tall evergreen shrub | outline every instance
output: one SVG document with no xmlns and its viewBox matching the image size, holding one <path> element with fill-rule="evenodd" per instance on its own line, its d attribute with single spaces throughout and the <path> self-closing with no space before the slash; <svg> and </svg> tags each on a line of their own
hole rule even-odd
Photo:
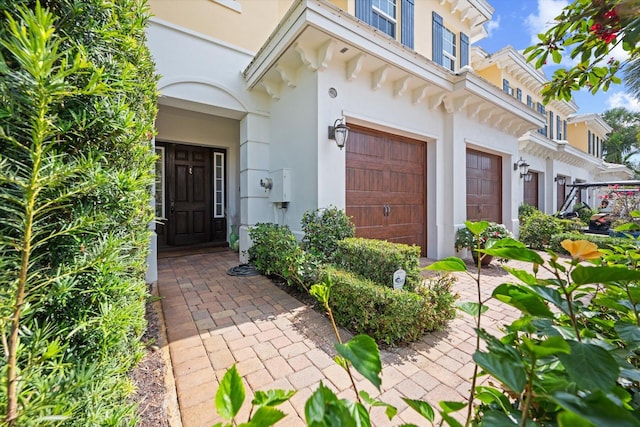
<svg viewBox="0 0 640 427">
<path fill-rule="evenodd" d="M 156 96 L 154 67 L 145 44 L 145 26 L 148 14 L 144 0 L 58 0 L 54 1 L 0 0 L 0 218 L 0 327 L 4 356 L 0 361 L 0 420 L 10 426 L 55 425 L 73 426 L 134 425 L 133 407 L 125 401 L 132 388 L 126 375 L 141 356 L 140 338 L 144 328 L 145 273 L 149 234 L 147 225 L 154 218 L 150 203 L 154 157 L 152 143 Z"/>
</svg>

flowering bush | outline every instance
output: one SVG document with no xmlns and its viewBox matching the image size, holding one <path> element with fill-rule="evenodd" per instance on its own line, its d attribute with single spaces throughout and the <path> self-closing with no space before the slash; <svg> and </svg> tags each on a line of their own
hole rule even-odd
<svg viewBox="0 0 640 427">
<path fill-rule="evenodd" d="M 481 247 L 488 247 L 487 243 L 491 241 L 496 241 L 505 238 L 512 238 L 513 236 L 511 232 L 502 224 L 498 224 L 494 222 L 490 222 L 487 227 L 477 236 L 469 230 L 466 226 L 458 230 L 456 233 L 455 249 L 458 251 L 464 248 L 472 249 L 478 247 L 478 243 L 480 243 Z"/>
<path fill-rule="evenodd" d="M 608 193 L 598 196 L 605 204 L 601 203 L 601 207 L 606 207 L 610 213 L 615 225 L 627 223 L 633 223 L 638 224 L 638 219 L 632 215 L 632 212 L 640 210 L 640 188 L 636 187 L 614 185 L 608 187 Z"/>
</svg>

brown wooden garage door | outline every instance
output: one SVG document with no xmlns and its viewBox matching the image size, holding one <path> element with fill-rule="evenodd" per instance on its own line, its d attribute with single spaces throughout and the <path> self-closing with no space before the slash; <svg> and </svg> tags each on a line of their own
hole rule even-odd
<svg viewBox="0 0 640 427">
<path fill-rule="evenodd" d="M 356 236 L 361 237 L 386 240 L 400 243 L 421 245 L 422 254 L 426 255 L 426 218 L 425 214 L 426 186 L 426 145 L 422 142 L 399 136 L 386 134 L 352 126 L 346 147 L 346 213 L 352 217 L 356 227 Z"/>
<path fill-rule="evenodd" d="M 489 154 L 467 148 L 466 161 L 467 187 L 467 220 L 472 221 L 477 221 L 484 220 L 502 223 L 502 184 L 502 162 L 500 156 Z"/>
<path fill-rule="evenodd" d="M 529 181 L 524 180 L 524 188 L 523 201 L 527 204 L 536 208 L 537 209 L 539 208 L 538 195 L 538 182 L 539 174 L 536 172 L 530 172 L 531 178 Z"/>
</svg>

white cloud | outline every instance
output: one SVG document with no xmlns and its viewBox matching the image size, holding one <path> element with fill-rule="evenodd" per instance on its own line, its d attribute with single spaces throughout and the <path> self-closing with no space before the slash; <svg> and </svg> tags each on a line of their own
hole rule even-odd
<svg viewBox="0 0 640 427">
<path fill-rule="evenodd" d="M 635 112 L 640 112 L 640 101 L 627 93 L 621 92 L 611 93 L 606 102 L 609 108 L 610 109 L 620 107 L 626 108 L 627 110 Z"/>
<path fill-rule="evenodd" d="M 500 25 L 501 17 L 500 15 L 496 15 L 498 16 L 494 17 L 487 23 L 485 28 L 487 32 L 487 38 L 493 37 L 492 36 L 493 32 L 499 29 Z"/>
<path fill-rule="evenodd" d="M 528 15 L 525 20 L 525 25 L 530 36 L 531 44 L 533 45 L 539 42 L 537 35 L 544 32 L 553 25 L 555 17 L 559 15 L 564 7 L 565 7 L 569 4 L 566 0 L 537 0 L 537 13 Z"/>
</svg>

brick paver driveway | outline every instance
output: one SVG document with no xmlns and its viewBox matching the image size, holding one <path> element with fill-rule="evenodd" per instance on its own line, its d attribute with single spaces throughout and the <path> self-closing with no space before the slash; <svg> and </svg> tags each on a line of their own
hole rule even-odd
<svg viewBox="0 0 640 427">
<path fill-rule="evenodd" d="M 158 289 L 160 294 L 181 418 L 183 427 L 209 426 L 218 421 L 214 409 L 214 398 L 218 383 L 225 371 L 235 362 L 247 388 L 247 403 L 251 399 L 253 390 L 276 388 L 298 390 L 297 394 L 280 408 L 289 415 L 278 426 L 304 426 L 304 403 L 321 380 L 341 397 L 355 398 L 344 370 L 334 363 L 333 332 L 326 318 L 281 290 L 264 276 L 240 277 L 226 275 L 226 270 L 238 264 L 238 254 L 229 251 L 160 259 Z M 422 340 L 407 347 L 381 351 L 383 370 L 382 393 L 378 391 L 365 380 L 358 376 L 358 386 L 398 407 L 398 416 L 390 423 L 381 407 L 372 411 L 372 424 L 376 426 L 398 425 L 405 421 L 423 425 L 428 424 L 402 401 L 401 397 L 426 400 L 435 405 L 439 400 L 462 401 L 468 394 L 473 367 L 470 360 L 476 346 L 472 319 L 461 313 L 444 331 L 429 334 Z M 491 301 L 482 326 L 494 331 L 515 317 L 514 309 L 495 301 Z M 495 286 L 509 279 L 509 275 L 496 264 L 483 270 L 482 292 L 487 298 Z M 462 300 L 477 301 L 475 282 L 465 275 L 459 275 L 456 290 Z M 245 405 L 240 420 L 244 422 L 250 405 Z M 509 266 L 521 265 L 512 261 Z"/>
</svg>

